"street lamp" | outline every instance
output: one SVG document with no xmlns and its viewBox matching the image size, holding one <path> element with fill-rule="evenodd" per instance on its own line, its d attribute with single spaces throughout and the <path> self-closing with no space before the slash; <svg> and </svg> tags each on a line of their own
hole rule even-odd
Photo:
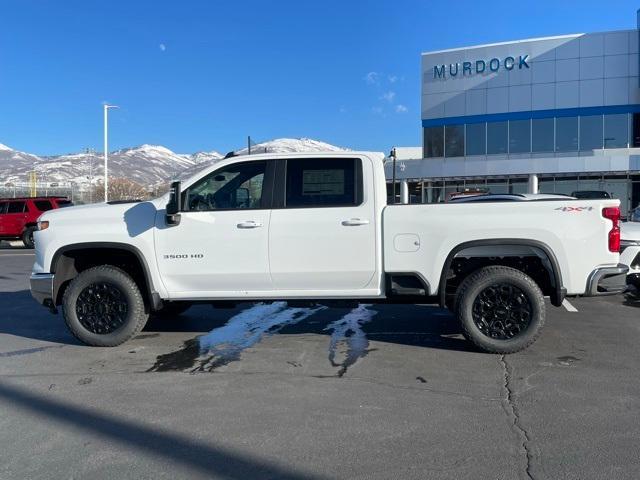
<svg viewBox="0 0 640 480">
<path fill-rule="evenodd" d="M 103 105 L 104 111 L 104 195 L 105 203 L 108 202 L 108 110 L 111 108 L 119 108 L 118 106 L 105 104 Z"/>
</svg>

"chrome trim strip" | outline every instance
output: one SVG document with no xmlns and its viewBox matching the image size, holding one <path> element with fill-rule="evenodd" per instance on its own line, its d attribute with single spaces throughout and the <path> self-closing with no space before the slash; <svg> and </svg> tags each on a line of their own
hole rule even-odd
<svg viewBox="0 0 640 480">
<path fill-rule="evenodd" d="M 53 296 L 54 274 L 50 274 L 31 274 L 30 279 L 30 288 L 32 297 L 40 304 L 43 305 L 46 300 L 52 300 Z"/>
</svg>

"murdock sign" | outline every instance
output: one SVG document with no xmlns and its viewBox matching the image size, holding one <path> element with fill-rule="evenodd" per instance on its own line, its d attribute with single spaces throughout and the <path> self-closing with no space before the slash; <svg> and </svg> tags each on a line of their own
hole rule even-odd
<svg viewBox="0 0 640 480">
<path fill-rule="evenodd" d="M 517 57 L 508 56 L 503 59 L 497 58 L 493 58 L 489 60 L 477 60 L 474 62 L 467 61 L 459 63 L 452 63 L 448 65 L 435 65 L 433 68 L 433 79 L 444 79 L 461 76 L 469 76 L 477 74 L 498 72 L 500 69 L 507 70 L 530 68 L 528 62 L 528 55 L 521 55 Z"/>
</svg>

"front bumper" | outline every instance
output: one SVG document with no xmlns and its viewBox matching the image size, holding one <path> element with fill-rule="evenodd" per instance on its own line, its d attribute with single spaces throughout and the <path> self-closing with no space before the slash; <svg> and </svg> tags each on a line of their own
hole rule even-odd
<svg viewBox="0 0 640 480">
<path fill-rule="evenodd" d="M 30 279 L 30 288 L 32 297 L 42 305 L 43 305 L 51 309 L 54 304 L 53 300 L 54 278 L 54 274 L 44 273 L 32 273 Z"/>
<path fill-rule="evenodd" d="M 627 290 L 627 284 L 626 277 L 629 269 L 627 265 L 619 264 L 617 266 L 599 267 L 594 270 L 590 275 L 587 281 L 587 285 L 584 296 L 591 296 L 610 295 L 622 293 Z"/>
</svg>

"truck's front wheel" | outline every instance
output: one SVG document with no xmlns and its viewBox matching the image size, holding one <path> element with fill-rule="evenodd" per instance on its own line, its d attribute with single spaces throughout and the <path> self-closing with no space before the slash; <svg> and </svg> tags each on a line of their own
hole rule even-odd
<svg viewBox="0 0 640 480">
<path fill-rule="evenodd" d="M 524 349 L 535 341 L 539 335 L 545 321 L 545 308 L 544 299 L 539 287 L 531 278 L 519 270 L 502 266 L 489 266 L 478 270 L 465 279 L 458 290 L 457 313 L 464 336 L 482 351 L 503 354 L 513 353 Z"/>
<path fill-rule="evenodd" d="M 81 272 L 71 283 L 66 290 L 63 299 L 63 312 L 66 323 L 76 338 L 89 345 L 107 347 L 120 345 L 141 331 L 148 318 L 141 293 L 135 281 L 127 273 L 115 267 L 106 265 L 91 268 Z"/>
</svg>

